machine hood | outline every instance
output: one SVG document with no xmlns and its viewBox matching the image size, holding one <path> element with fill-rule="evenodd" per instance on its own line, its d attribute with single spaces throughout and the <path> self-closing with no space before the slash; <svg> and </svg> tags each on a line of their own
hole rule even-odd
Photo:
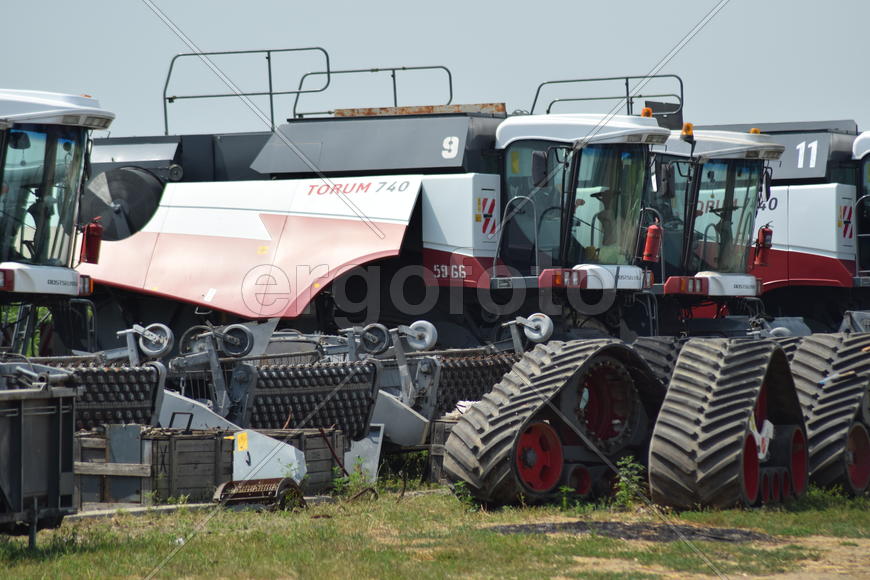
<svg viewBox="0 0 870 580">
<path fill-rule="evenodd" d="M 353 267 L 398 254 L 421 187 L 421 175 L 393 175 L 379 177 L 190 183 L 170 183 L 166 187 L 157 211 L 141 231 L 123 240 L 103 243 L 99 264 L 81 264 L 77 269 L 97 282 L 189 302 L 251 318 L 300 316 L 315 295 L 333 280 Z"/>
</svg>

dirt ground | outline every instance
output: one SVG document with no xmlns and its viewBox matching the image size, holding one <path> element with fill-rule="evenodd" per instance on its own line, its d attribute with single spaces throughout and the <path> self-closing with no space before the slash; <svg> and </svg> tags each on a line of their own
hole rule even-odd
<svg viewBox="0 0 870 580">
<path fill-rule="evenodd" d="M 818 551 L 821 557 L 817 560 L 807 560 L 803 562 L 800 570 L 788 573 L 760 576 L 739 575 L 740 578 L 774 578 L 780 580 L 870 579 L 870 539 L 848 539 L 817 536 L 810 537 L 788 539 L 787 543 L 797 545 Z M 695 580 L 710 579 L 711 575 L 688 574 L 657 566 L 646 566 L 633 561 L 610 558 L 591 558 L 575 557 L 576 571 L 595 569 L 595 571 L 624 573 L 629 577 L 634 574 L 654 574 L 666 578 Z"/>
</svg>

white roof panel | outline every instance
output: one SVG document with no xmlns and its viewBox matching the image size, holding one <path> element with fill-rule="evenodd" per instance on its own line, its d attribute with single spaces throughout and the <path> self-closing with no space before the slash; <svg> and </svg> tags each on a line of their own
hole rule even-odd
<svg viewBox="0 0 870 580">
<path fill-rule="evenodd" d="M 7 126 L 17 123 L 36 123 L 84 126 L 94 128 L 107 128 L 114 118 L 114 114 L 101 108 L 98 101 L 88 97 L 46 92 L 6 89 L 0 89 L 0 124 Z"/>
<path fill-rule="evenodd" d="M 665 137 L 669 136 L 669 130 L 658 126 L 656 119 L 636 116 L 618 115 L 611 116 L 598 114 L 552 114 L 548 115 L 534 115 L 509 117 L 498 126 L 496 133 L 496 146 L 501 149 L 518 139 L 538 139 L 572 143 L 581 139 L 588 143 L 619 143 L 626 142 L 629 135 L 657 135 Z"/>
</svg>

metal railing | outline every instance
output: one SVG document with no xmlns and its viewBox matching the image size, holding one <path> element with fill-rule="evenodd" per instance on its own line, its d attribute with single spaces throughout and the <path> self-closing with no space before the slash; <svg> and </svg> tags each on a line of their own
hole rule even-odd
<svg viewBox="0 0 870 580">
<path fill-rule="evenodd" d="M 270 105 L 270 118 L 271 130 L 275 131 L 274 110 L 274 96 L 279 95 L 287 95 L 294 94 L 298 97 L 300 93 L 313 93 L 326 91 L 331 81 L 330 59 L 326 50 L 320 47 L 303 47 L 302 48 L 268 49 L 183 53 L 173 56 L 164 84 L 163 95 L 164 129 L 165 135 L 169 135 L 168 104 L 173 103 L 178 100 L 193 99 L 209 99 L 235 97 L 268 96 Z M 266 56 L 268 89 L 264 91 L 177 95 L 168 95 L 170 82 L 176 62 L 183 58 L 196 57 L 201 59 L 212 56 L 239 55 L 242 54 L 262 54 Z M 319 74 L 326 76 L 325 84 L 318 88 L 302 90 L 300 82 L 300 89 L 287 91 L 275 91 L 273 85 L 272 57 L 276 54 L 293 52 L 318 52 L 322 54 L 325 60 L 325 70 Z"/>
<path fill-rule="evenodd" d="M 439 65 L 432 66 L 392 67 L 386 67 L 321 71 L 314 71 L 304 74 L 300 79 L 292 111 L 292 118 L 301 118 L 305 115 L 322 115 L 334 113 L 330 110 L 309 112 L 303 114 L 298 112 L 299 99 L 302 94 L 315 91 L 301 90 L 305 82 L 309 77 L 320 75 L 345 75 L 371 73 L 384 73 L 389 72 L 392 84 L 393 106 L 398 108 L 398 89 L 396 72 L 403 71 L 438 70 L 444 71 L 447 77 L 448 93 L 448 100 L 442 105 L 451 105 L 453 98 L 453 79 L 451 71 L 445 66 Z"/>
<path fill-rule="evenodd" d="M 684 99 L 683 81 L 679 76 L 671 74 L 647 75 L 600 77 L 546 81 L 538 85 L 529 114 L 534 113 L 540 99 L 542 91 L 546 86 L 575 84 L 583 83 L 623 81 L 625 89 L 624 94 L 608 96 L 559 98 L 551 100 L 548 105 L 546 112 L 549 113 L 553 105 L 562 102 L 621 100 L 625 99 L 627 115 L 634 114 L 634 101 L 638 99 L 669 97 L 674 97 L 677 101 L 673 110 L 657 112 L 653 115 L 669 115 L 681 112 L 683 107 Z M 630 81 L 641 79 L 647 80 L 656 79 L 665 79 L 670 78 L 676 80 L 679 89 L 676 93 L 633 94 Z"/>
</svg>

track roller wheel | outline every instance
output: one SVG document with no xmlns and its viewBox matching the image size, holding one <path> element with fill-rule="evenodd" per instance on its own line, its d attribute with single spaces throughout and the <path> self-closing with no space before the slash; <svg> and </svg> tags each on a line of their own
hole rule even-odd
<svg viewBox="0 0 870 580">
<path fill-rule="evenodd" d="M 555 489 L 561 476 L 564 460 L 561 441 L 555 429 L 547 423 L 539 422 L 527 425 L 518 437 L 515 452 L 515 458 L 517 475 L 522 486 L 534 493 L 547 493 Z"/>
<path fill-rule="evenodd" d="M 778 427 L 772 446 L 772 459 L 776 465 L 783 467 L 787 473 L 786 481 L 789 491 L 784 496 L 796 495 L 800 496 L 805 493 L 808 481 L 808 449 L 804 432 L 800 425 L 786 425 Z"/>
<path fill-rule="evenodd" d="M 575 494 L 581 497 L 587 497 L 592 491 L 593 485 L 592 476 L 588 468 L 583 465 L 575 465 L 571 470 L 569 478 L 569 486 L 573 489 Z"/>
<path fill-rule="evenodd" d="M 740 475 L 741 479 L 741 501 L 746 505 L 753 505 L 759 500 L 759 486 L 763 488 L 766 481 L 763 477 L 758 456 L 758 451 L 755 438 L 753 434 L 749 433 L 745 438 L 742 454 Z"/>
<path fill-rule="evenodd" d="M 783 479 L 781 469 L 775 468 L 771 468 L 772 503 L 779 503 L 783 500 L 782 487 L 782 483 Z"/>
<path fill-rule="evenodd" d="M 772 490 L 772 472 L 768 469 L 762 469 L 760 479 L 761 483 L 760 504 L 767 505 L 771 503 L 773 495 Z"/>
<path fill-rule="evenodd" d="M 848 491 L 855 495 L 863 493 L 870 484 L 870 437 L 866 428 L 861 423 L 854 423 L 849 431 L 846 448 L 847 479 Z"/>
</svg>

